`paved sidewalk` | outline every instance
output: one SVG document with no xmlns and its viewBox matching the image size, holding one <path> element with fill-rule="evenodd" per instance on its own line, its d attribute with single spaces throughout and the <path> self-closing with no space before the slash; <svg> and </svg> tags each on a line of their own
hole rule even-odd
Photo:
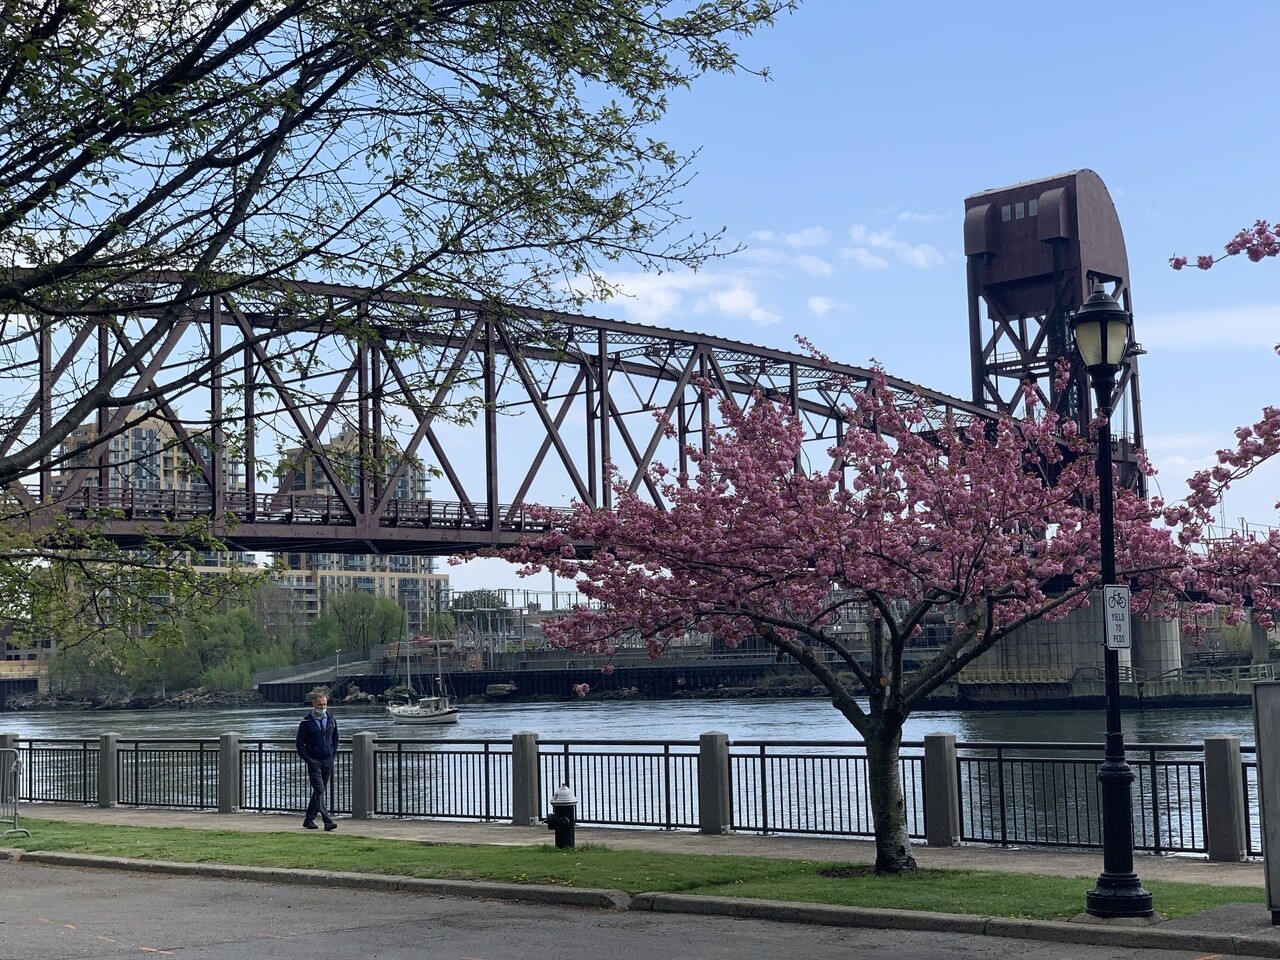
<svg viewBox="0 0 1280 960">
<path fill-rule="evenodd" d="M 870 841 L 805 836 L 748 834 L 706 835 L 697 832 L 576 827 L 576 841 L 616 849 L 870 862 L 874 862 L 874 848 Z M 235 829 L 249 832 L 294 831 L 300 828 L 300 815 L 241 813 L 232 814 L 119 807 L 113 808 L 56 804 L 23 804 L 19 816 L 77 822 L 212 829 Z M 945 848 L 916 845 L 912 850 L 921 867 L 1006 871 L 1096 879 L 1102 865 L 1099 851 L 1049 851 L 1041 849 L 1011 849 L 970 845 Z M 553 842 L 551 832 L 543 826 L 519 827 L 497 822 L 484 823 L 435 820 L 381 819 L 363 821 L 340 819 L 340 831 L 351 834 L 424 843 L 452 843 L 486 845 L 521 845 Z M 1140 877 L 1198 883 L 1265 887 L 1262 862 L 1212 863 L 1202 858 L 1138 856 L 1136 870 Z"/>
<path fill-rule="evenodd" d="M 1071 923 L 933 914 L 659 894 L 630 897 L 618 891 L 589 891 L 484 883 L 417 881 L 320 871 L 290 871 L 186 865 L 161 865 L 59 854 L 22 856 L 39 862 L 184 872 L 267 880 L 417 890 L 427 893 L 595 906 L 747 916 L 797 922 L 977 933 L 1131 948 L 1165 949 L 1280 958 L 1280 928 L 1272 927 L 1269 912 L 1261 905 L 1236 905 L 1149 926 L 1132 921 L 1079 920 Z M 799 836 L 705 835 L 692 832 L 578 827 L 577 841 L 617 849 L 871 862 L 874 847 L 867 841 Z M 134 826 L 302 833 L 299 815 L 228 814 L 118 807 L 109 809 L 58 804 L 25 804 L 19 817 Z M 1095 878 L 1102 866 L 1100 853 L 978 847 L 931 848 L 920 845 L 913 850 L 921 867 L 985 870 Z M 509 824 L 387 819 L 363 821 L 340 819 L 340 833 L 421 843 L 516 845 L 552 843 L 546 827 L 516 827 Z M 1139 856 L 1134 867 L 1141 878 L 1223 885 L 1265 887 L 1261 862 L 1221 864 L 1194 857 Z"/>
</svg>

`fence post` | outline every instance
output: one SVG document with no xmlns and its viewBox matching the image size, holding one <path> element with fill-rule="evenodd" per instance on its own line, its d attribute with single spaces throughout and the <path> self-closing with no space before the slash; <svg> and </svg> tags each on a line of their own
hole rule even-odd
<svg viewBox="0 0 1280 960">
<path fill-rule="evenodd" d="M 700 832 L 706 834 L 724 834 L 731 832 L 732 820 L 728 735 L 720 732 L 709 732 L 700 735 L 698 771 L 699 821 Z"/>
<path fill-rule="evenodd" d="M 218 762 L 217 808 L 219 813 L 235 813 L 239 809 L 241 792 L 240 734 L 235 732 L 222 733 L 219 739 Z"/>
<path fill-rule="evenodd" d="M 352 765 L 352 820 L 369 820 L 374 818 L 376 805 L 376 772 L 375 755 L 376 734 L 369 732 L 359 732 L 352 739 L 353 750 Z"/>
<path fill-rule="evenodd" d="M 98 775 L 98 806 L 102 808 L 111 808 L 117 806 L 119 795 L 119 787 L 117 773 L 117 761 L 119 733 L 109 732 L 100 735 L 99 742 Z"/>
<path fill-rule="evenodd" d="M 1212 861 L 1233 862 L 1243 861 L 1247 855 L 1246 824 L 1244 804 L 1244 789 L 1240 742 L 1239 738 L 1227 736 L 1211 736 L 1204 740 L 1205 754 L 1204 779 L 1205 788 L 1204 805 L 1205 831 L 1208 859 Z"/>
<path fill-rule="evenodd" d="M 538 824 L 541 814 L 541 797 L 538 734 L 533 732 L 517 732 L 512 737 L 512 824 L 518 826 L 531 826 Z"/>
<path fill-rule="evenodd" d="M 925 828 L 926 846 L 954 846 L 960 842 L 961 828 L 959 797 L 959 781 L 955 735 L 942 733 L 934 733 L 925 735 L 923 774 Z"/>
<path fill-rule="evenodd" d="M 12 732 L 0 733 L 0 749 L 18 749 L 19 745 L 20 735 Z"/>
</svg>

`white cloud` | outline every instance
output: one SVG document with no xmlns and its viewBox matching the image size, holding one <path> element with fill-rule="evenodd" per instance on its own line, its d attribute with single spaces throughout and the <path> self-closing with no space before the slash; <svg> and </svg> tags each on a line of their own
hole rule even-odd
<svg viewBox="0 0 1280 960">
<path fill-rule="evenodd" d="M 820 226 L 814 226 L 784 235 L 783 240 L 787 245 L 797 249 L 806 249 L 826 245 L 829 241 L 829 235 L 826 229 Z"/>
<path fill-rule="evenodd" d="M 740 259 L 762 264 L 791 266 L 811 276 L 828 276 L 834 271 L 830 262 L 813 254 L 794 254 L 775 248 L 749 248 L 737 255 Z"/>
<path fill-rule="evenodd" d="M 1215 347 L 1233 349 L 1243 346 L 1270 349 L 1280 340 L 1280 305 L 1255 304 L 1200 311 L 1179 311 L 1160 314 L 1140 314 L 1135 317 L 1135 334 L 1145 347 L 1210 349 Z"/>
<path fill-rule="evenodd" d="M 849 231 L 850 240 L 859 245 L 853 249 L 870 249 L 884 251 L 903 263 L 919 268 L 925 269 L 946 263 L 946 257 L 930 244 L 913 244 L 897 239 L 891 230 L 874 231 L 863 225 L 853 225 Z"/>
<path fill-rule="evenodd" d="M 747 319 L 761 326 L 773 325 L 781 321 L 781 316 L 761 306 L 755 291 L 740 285 L 712 292 L 700 302 L 699 307 L 703 307 L 709 302 L 718 312 L 727 317 L 737 319 Z"/>
<path fill-rule="evenodd" d="M 808 298 L 806 302 L 811 311 L 818 316 L 825 316 L 832 310 L 835 305 L 834 301 L 827 297 L 819 296 L 813 296 Z"/>
<path fill-rule="evenodd" d="M 883 257 L 873 253 L 865 247 L 843 248 L 840 252 L 844 258 L 852 261 L 859 266 L 865 269 L 883 270 L 889 268 L 889 261 Z"/>
<path fill-rule="evenodd" d="M 813 276 L 826 276 L 831 274 L 833 269 L 830 263 L 816 256 L 805 254 L 794 257 L 791 261 L 794 265 L 806 273 Z"/>
<path fill-rule="evenodd" d="M 748 234 L 748 239 L 751 240 L 764 243 L 773 243 L 777 241 L 777 237 L 772 231 L 764 230 L 754 231 Z"/>
<path fill-rule="evenodd" d="M 684 329 L 694 329 L 697 325 L 687 320 L 690 313 L 709 313 L 735 320 L 747 320 L 763 327 L 781 322 L 781 314 L 763 303 L 751 277 L 739 272 L 719 272 L 705 270 L 697 273 L 690 272 L 659 274 L 620 274 L 609 278 L 622 292 L 613 302 L 628 319 L 643 323 L 674 326 Z"/>
</svg>

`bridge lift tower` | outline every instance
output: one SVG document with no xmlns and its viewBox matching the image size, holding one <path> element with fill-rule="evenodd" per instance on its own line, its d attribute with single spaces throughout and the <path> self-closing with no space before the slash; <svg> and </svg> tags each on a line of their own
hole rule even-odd
<svg viewBox="0 0 1280 960">
<path fill-rule="evenodd" d="M 1087 169 L 974 194 L 965 200 L 964 242 L 968 273 L 968 300 L 973 402 L 1012 416 L 1022 411 L 1024 386 L 1031 385 L 1044 405 L 1086 427 L 1093 413 L 1088 377 L 1070 339 L 1068 320 L 1100 282 L 1129 313 L 1133 310 L 1125 243 L 1114 205 L 1099 175 Z M 1146 483 L 1135 456 L 1143 441 L 1137 361 L 1142 349 L 1136 347 L 1121 368 L 1113 401 L 1114 460 L 1122 483 L 1146 496 Z M 1072 372 L 1064 388 L 1054 386 L 1055 366 L 1065 358 Z"/>
</svg>

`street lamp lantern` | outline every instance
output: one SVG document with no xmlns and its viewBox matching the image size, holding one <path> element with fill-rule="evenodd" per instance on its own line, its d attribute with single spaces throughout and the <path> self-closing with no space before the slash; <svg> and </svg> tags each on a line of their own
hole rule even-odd
<svg viewBox="0 0 1280 960">
<path fill-rule="evenodd" d="M 1127 762 L 1121 723 L 1119 677 L 1119 651 L 1104 643 L 1106 718 L 1105 757 L 1098 776 L 1101 799 L 1104 866 L 1094 889 L 1086 894 L 1086 912 L 1097 917 L 1148 917 L 1154 913 L 1151 894 L 1144 889 L 1133 868 L 1132 771 Z M 1099 416 L 1097 466 L 1102 587 L 1113 586 L 1116 580 L 1110 421 L 1115 378 L 1131 345 L 1132 317 L 1098 284 L 1074 317 L 1071 325 L 1080 356 L 1090 376 Z"/>
<path fill-rule="evenodd" d="M 1105 404 L 1099 402 L 1100 411 L 1105 417 L 1111 412 L 1110 391 L 1114 383 L 1115 373 L 1123 362 L 1131 344 L 1132 318 L 1104 289 L 1101 284 L 1096 284 L 1090 296 L 1076 313 L 1071 322 L 1077 348 L 1082 360 L 1092 379 L 1095 391 L 1104 386 L 1108 390 L 1108 398 Z"/>
</svg>

